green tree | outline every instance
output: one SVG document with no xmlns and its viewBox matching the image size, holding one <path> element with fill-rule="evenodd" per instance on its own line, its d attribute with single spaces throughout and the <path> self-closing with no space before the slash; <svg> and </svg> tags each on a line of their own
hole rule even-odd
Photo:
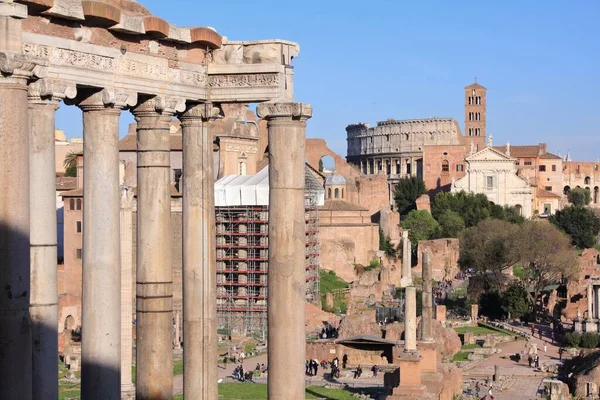
<svg viewBox="0 0 600 400">
<path fill-rule="evenodd" d="M 459 265 L 464 269 L 473 268 L 484 277 L 484 290 L 491 289 L 500 290 L 499 284 L 502 280 L 503 271 L 508 268 L 516 262 L 516 254 L 513 250 L 512 241 L 518 229 L 518 225 L 504 221 L 495 219 L 487 219 L 482 221 L 477 225 L 473 227 L 465 229 L 460 236 L 460 244 Z"/>
<path fill-rule="evenodd" d="M 396 256 L 397 249 L 395 248 L 394 247 L 389 236 L 386 236 L 380 226 L 379 231 L 379 250 L 383 250 L 388 258 L 392 258 Z"/>
<path fill-rule="evenodd" d="M 600 232 L 600 218 L 591 209 L 580 206 L 570 206 L 558 211 L 549 218 L 550 222 L 570 236 L 572 244 L 580 249 L 593 247 L 597 242 L 597 237 Z"/>
<path fill-rule="evenodd" d="M 531 306 L 531 302 L 527 291 L 521 282 L 515 282 L 503 293 L 502 300 L 502 309 L 512 317 L 518 319 L 528 314 Z"/>
<path fill-rule="evenodd" d="M 471 227 L 476 225 L 481 221 L 491 216 L 491 206 L 486 194 L 477 194 L 461 191 L 453 193 L 445 192 L 439 192 L 436 196 L 432 208 L 432 214 L 437 220 L 447 210 L 455 211 L 463 220 L 466 227 Z"/>
<path fill-rule="evenodd" d="M 589 189 L 585 189 L 577 187 L 569 191 L 568 196 L 568 201 L 575 206 L 583 206 L 588 205 L 591 201 L 591 194 Z"/>
<path fill-rule="evenodd" d="M 419 241 L 434 239 L 440 236 L 441 229 L 440 224 L 434 219 L 428 211 L 424 210 L 412 210 L 401 223 L 402 227 L 409 230 L 409 238 L 413 247 L 416 247 Z"/>
<path fill-rule="evenodd" d="M 322 159 L 319 160 L 318 168 L 319 172 L 323 172 L 324 168 L 324 165 Z"/>
<path fill-rule="evenodd" d="M 442 214 L 438 216 L 437 220 L 441 227 L 441 237 L 447 237 L 454 238 L 459 236 L 461 232 L 465 229 L 465 224 L 463 219 L 457 212 L 447 209 Z"/>
<path fill-rule="evenodd" d="M 65 176 L 72 177 L 78 176 L 77 175 L 77 161 L 78 153 L 71 151 L 65 156 L 65 158 L 63 161 L 63 166 L 65 169 Z"/>
<path fill-rule="evenodd" d="M 416 209 L 416 201 L 422 194 L 427 194 L 427 190 L 423 181 L 421 178 L 413 177 L 405 177 L 400 179 L 394 190 L 394 199 L 397 207 L 397 211 L 402 215 L 406 215 L 411 211 Z"/>
<path fill-rule="evenodd" d="M 522 265 L 526 272 L 522 278 L 526 287 L 531 289 L 528 293 L 531 301 L 534 305 L 538 304 L 537 300 L 542 290 L 546 285 L 576 276 L 578 265 L 575 253 L 571 247 L 569 237 L 551 224 L 532 221 L 528 221 L 521 225 L 512 238 L 511 246 L 515 252 L 518 262 Z"/>
</svg>

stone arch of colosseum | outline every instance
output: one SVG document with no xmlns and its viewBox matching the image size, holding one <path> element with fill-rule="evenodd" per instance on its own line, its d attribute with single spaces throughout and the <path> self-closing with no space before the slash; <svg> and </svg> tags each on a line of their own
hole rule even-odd
<svg viewBox="0 0 600 400">
<path fill-rule="evenodd" d="M 284 228 L 304 219 L 303 198 L 299 188 L 304 186 L 303 159 L 306 120 L 312 115 L 311 105 L 293 102 L 292 59 L 298 55 L 298 44 L 284 40 L 230 41 L 210 27 L 178 27 L 154 15 L 137 2 L 125 0 L 0 0 L 0 134 L 1 146 L 0 257 L 4 262 L 0 286 L 10 293 L 0 299 L 0 385 L 6 398 L 35 399 L 57 398 L 57 301 L 54 148 L 55 110 L 70 104 L 82 109 L 85 163 L 83 170 L 84 191 L 82 342 L 82 398 L 118 398 L 131 382 L 131 292 L 136 292 L 137 367 L 136 394 L 139 398 L 169 397 L 172 392 L 172 280 L 168 244 L 170 203 L 169 172 L 169 127 L 172 117 L 181 119 L 184 158 L 183 217 L 184 330 L 186 336 L 184 390 L 186 398 L 217 398 L 216 306 L 212 145 L 207 122 L 221 115 L 221 103 L 259 103 L 257 114 L 267 122 L 271 167 L 270 188 L 275 188 L 269 213 L 279 243 L 270 250 L 269 279 L 278 284 L 269 294 L 269 301 L 287 306 L 269 307 L 269 325 L 285 317 L 285 328 L 269 330 L 269 396 L 295 398 L 304 395 L 303 352 L 280 352 L 286 342 L 304 343 L 304 313 L 290 308 L 304 300 L 294 288 L 304 283 L 304 269 L 280 269 L 276 260 L 287 259 L 287 265 L 304 265 L 302 241 Z M 132 254 L 123 254 L 120 237 L 121 209 L 131 202 L 132 188 L 119 188 L 118 122 L 121 112 L 132 112 L 137 122 L 137 273 L 135 286 L 123 269 Z M 290 365 L 299 370 L 290 374 Z"/>
</svg>

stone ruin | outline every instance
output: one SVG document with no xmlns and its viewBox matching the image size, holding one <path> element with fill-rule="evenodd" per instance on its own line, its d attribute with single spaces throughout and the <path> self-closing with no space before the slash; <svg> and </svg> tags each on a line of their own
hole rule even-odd
<svg viewBox="0 0 600 400">
<path fill-rule="evenodd" d="M 85 163 L 83 167 L 84 195 L 81 375 L 82 398 L 114 399 L 133 396 L 131 373 L 131 292 L 136 292 L 137 371 L 136 398 L 168 398 L 172 396 L 173 293 L 169 243 L 170 231 L 169 127 L 173 116 L 181 120 L 185 177 L 183 188 L 183 311 L 183 327 L 187 340 L 184 349 L 184 393 L 187 398 L 217 399 L 216 277 L 214 243 L 213 144 L 208 122 L 222 115 L 220 104 L 258 102 L 257 113 L 267 124 L 271 170 L 270 181 L 269 283 L 269 397 L 274 398 L 301 398 L 304 394 L 304 310 L 295 306 L 304 302 L 304 150 L 306 121 L 313 115 L 311 105 L 293 102 L 293 70 L 291 64 L 300 49 L 296 43 L 282 40 L 230 41 L 210 27 L 178 27 L 152 14 L 136 1 L 123 0 L 0 0 L 0 163 L 0 221 L 1 295 L 0 307 L 0 386 L 6 399 L 50 399 L 58 397 L 57 247 L 55 202 L 54 149 L 55 113 L 59 106 L 74 105 L 82 109 Z M 120 215 L 121 206 L 132 199 L 129 188 L 119 188 L 119 115 L 126 110 L 132 112 L 137 122 L 137 247 L 135 287 L 121 267 L 131 255 L 131 248 L 119 241 L 120 224 L 132 223 Z"/>
</svg>

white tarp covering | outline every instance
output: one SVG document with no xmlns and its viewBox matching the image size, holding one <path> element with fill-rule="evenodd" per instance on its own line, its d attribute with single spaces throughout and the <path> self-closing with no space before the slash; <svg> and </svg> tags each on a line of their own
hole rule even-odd
<svg viewBox="0 0 600 400">
<path fill-rule="evenodd" d="M 215 193 L 215 206 L 219 207 L 234 206 L 267 206 L 269 203 L 269 172 L 267 166 L 254 175 L 231 175 L 225 176 L 215 182 L 214 195 Z M 311 205 L 323 205 L 324 201 L 324 191 L 317 182 L 315 187 L 316 180 L 310 176 L 314 182 L 311 182 L 311 197 L 315 197 L 310 201 L 316 203 Z"/>
</svg>

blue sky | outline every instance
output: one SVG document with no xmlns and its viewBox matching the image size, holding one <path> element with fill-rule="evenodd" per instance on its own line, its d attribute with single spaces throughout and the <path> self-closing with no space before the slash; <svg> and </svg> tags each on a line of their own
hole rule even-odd
<svg viewBox="0 0 600 400">
<path fill-rule="evenodd" d="M 573 159 L 595 161 L 600 159 L 600 1 L 509 0 L 477 1 L 443 0 L 302 1 L 242 0 L 146 0 L 140 2 L 152 12 L 178 26 L 211 26 L 231 40 L 248 40 L 278 38 L 300 43 L 300 55 L 295 61 L 295 99 L 313 104 L 314 117 L 309 121 L 307 136 L 325 138 L 332 149 L 345 157 L 346 151 L 345 127 L 350 123 L 367 122 L 372 124 L 388 118 L 405 119 L 435 116 L 455 118 L 464 129 L 463 88 L 475 79 L 488 89 L 487 127 L 497 145 L 510 141 L 512 145 L 546 142 L 550 152 L 565 154 L 569 149 Z M 81 114 L 73 107 L 64 107 L 57 116 L 57 128 L 65 130 L 69 137 L 81 136 Z M 128 112 L 121 118 L 123 134 L 127 123 L 134 121 Z"/>
</svg>

